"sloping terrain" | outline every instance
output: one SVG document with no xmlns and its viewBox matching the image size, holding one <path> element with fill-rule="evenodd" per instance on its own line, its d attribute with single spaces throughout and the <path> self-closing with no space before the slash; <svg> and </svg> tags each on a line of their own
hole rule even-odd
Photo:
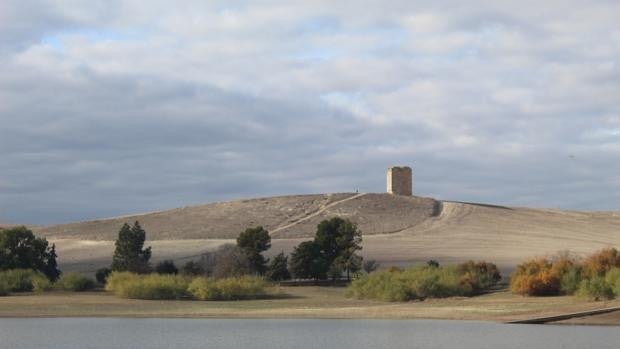
<svg viewBox="0 0 620 349">
<path fill-rule="evenodd" d="M 273 240 L 268 256 L 282 251 L 289 252 L 299 243 L 312 237 L 319 221 L 336 216 L 348 218 L 357 223 L 364 234 L 362 255 L 366 258 L 375 259 L 385 265 L 399 265 L 435 259 L 443 263 L 475 259 L 484 259 L 496 262 L 508 270 L 527 257 L 551 254 L 563 249 L 585 255 L 603 247 L 620 247 L 620 212 L 584 212 L 505 207 L 481 204 L 439 201 L 428 198 L 375 194 L 335 194 L 290 196 L 223 202 L 153 213 L 53 226 L 32 228 L 57 244 L 61 266 L 79 270 L 91 271 L 110 262 L 115 238 L 121 225 L 125 222 L 140 221 L 147 231 L 147 244 L 152 245 L 154 261 L 170 257 L 180 263 L 196 257 L 200 253 L 226 243 L 233 243 L 238 233 L 251 226 L 262 225 L 271 232 Z"/>
<path fill-rule="evenodd" d="M 488 259 L 507 266 L 513 266 L 527 257 L 549 255 L 566 249 L 581 255 L 585 255 L 602 248 L 611 247 L 620 248 L 620 212 L 585 212 L 503 207 L 486 205 L 450 202 L 443 202 L 441 214 L 413 227 L 393 234 L 369 236 L 365 238 L 366 253 L 376 257 L 389 264 L 400 264 L 427 260 L 431 258 L 446 262 L 455 262 L 471 259 Z"/>
<path fill-rule="evenodd" d="M 317 225 L 321 220 L 336 216 L 348 218 L 357 223 L 361 230 L 366 234 L 389 233 L 412 227 L 423 222 L 432 216 L 436 203 L 433 199 L 382 194 L 357 194 L 346 193 L 338 194 L 287 196 L 234 201 L 187 207 L 166 211 L 91 221 L 35 228 L 36 232 L 47 237 L 62 238 L 74 238 L 90 240 L 115 240 L 120 227 L 126 222 L 131 223 L 138 220 L 148 233 L 149 239 L 156 240 L 234 238 L 242 231 L 249 227 L 261 225 L 272 233 L 273 238 L 306 237 L 313 236 Z"/>
</svg>

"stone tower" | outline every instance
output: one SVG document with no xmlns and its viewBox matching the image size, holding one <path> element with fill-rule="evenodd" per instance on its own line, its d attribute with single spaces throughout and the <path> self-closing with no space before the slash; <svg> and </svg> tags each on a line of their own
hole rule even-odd
<svg viewBox="0 0 620 349">
<path fill-rule="evenodd" d="M 410 167 L 404 166 L 406 167 L 392 167 L 388 168 L 387 173 L 387 192 L 391 194 L 398 195 L 405 195 L 412 196 L 412 171 Z"/>
</svg>

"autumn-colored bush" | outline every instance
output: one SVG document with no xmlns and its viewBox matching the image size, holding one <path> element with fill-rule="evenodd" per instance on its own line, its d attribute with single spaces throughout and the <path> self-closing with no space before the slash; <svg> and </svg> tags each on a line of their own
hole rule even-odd
<svg viewBox="0 0 620 349">
<path fill-rule="evenodd" d="M 591 255 L 585 259 L 584 264 L 584 269 L 588 276 L 604 276 L 606 272 L 615 267 L 620 267 L 620 254 L 617 249 L 613 248 L 607 248 L 599 251 Z"/>
<path fill-rule="evenodd" d="M 620 253 L 614 248 L 607 248 L 588 256 L 583 262 L 569 252 L 562 252 L 550 258 L 537 258 L 529 260 L 519 265 L 511 277 L 511 289 L 514 293 L 531 296 L 570 295 L 574 294 L 592 299 L 605 299 L 612 298 L 617 292 L 616 284 L 620 274 Z"/>
<path fill-rule="evenodd" d="M 574 254 L 568 251 L 562 251 L 551 257 L 552 268 L 552 273 L 560 279 L 559 294 L 573 294 L 578 289 L 583 277 L 582 268 L 579 258 Z"/>
<path fill-rule="evenodd" d="M 546 296 L 559 294 L 560 288 L 560 276 L 554 272 L 552 263 L 547 258 L 538 258 L 530 260 L 518 265 L 511 277 L 510 287 L 513 292 L 519 294 L 533 296 Z"/>
</svg>

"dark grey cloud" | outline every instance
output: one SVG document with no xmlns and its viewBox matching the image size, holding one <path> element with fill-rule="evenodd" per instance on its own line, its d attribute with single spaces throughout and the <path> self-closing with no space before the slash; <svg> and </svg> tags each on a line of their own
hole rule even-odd
<svg viewBox="0 0 620 349">
<path fill-rule="evenodd" d="M 527 206 L 614 210 L 620 195 L 620 104 L 620 28 L 614 15 L 620 8 L 615 2 L 553 1 L 542 3 L 493 1 L 459 2 L 340 2 L 316 1 L 299 4 L 280 2 L 187 2 L 173 8 L 166 1 L 128 2 L 4 1 L 0 11 L 0 221 L 52 223 L 132 213 L 235 198 L 304 193 L 352 191 L 384 191 L 384 168 L 396 164 L 414 165 L 416 193 L 446 199 Z"/>
</svg>

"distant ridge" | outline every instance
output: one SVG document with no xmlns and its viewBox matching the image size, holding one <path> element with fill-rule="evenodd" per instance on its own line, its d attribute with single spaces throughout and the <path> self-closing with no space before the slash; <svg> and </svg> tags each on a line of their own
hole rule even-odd
<svg viewBox="0 0 620 349">
<path fill-rule="evenodd" d="M 496 240 L 511 241 L 524 236 L 534 236 L 544 240 L 557 240 L 615 245 L 620 244 L 620 215 L 616 212 L 587 212 L 507 207 L 480 203 L 467 203 L 451 201 L 439 201 L 429 198 L 373 193 L 337 193 L 327 194 L 281 196 L 212 203 L 169 210 L 43 227 L 33 227 L 36 232 L 48 237 L 90 240 L 114 240 L 122 223 L 138 220 L 147 229 L 149 240 L 221 239 L 235 238 L 241 231 L 250 226 L 262 225 L 272 233 L 272 239 L 313 237 L 317 223 L 329 217 L 338 216 L 349 218 L 357 224 L 365 235 L 383 235 L 397 237 L 414 237 L 418 239 L 428 236 L 448 244 L 458 237 L 471 242 L 476 239 L 487 242 Z M 566 244 L 556 243 L 560 247 Z"/>
</svg>

